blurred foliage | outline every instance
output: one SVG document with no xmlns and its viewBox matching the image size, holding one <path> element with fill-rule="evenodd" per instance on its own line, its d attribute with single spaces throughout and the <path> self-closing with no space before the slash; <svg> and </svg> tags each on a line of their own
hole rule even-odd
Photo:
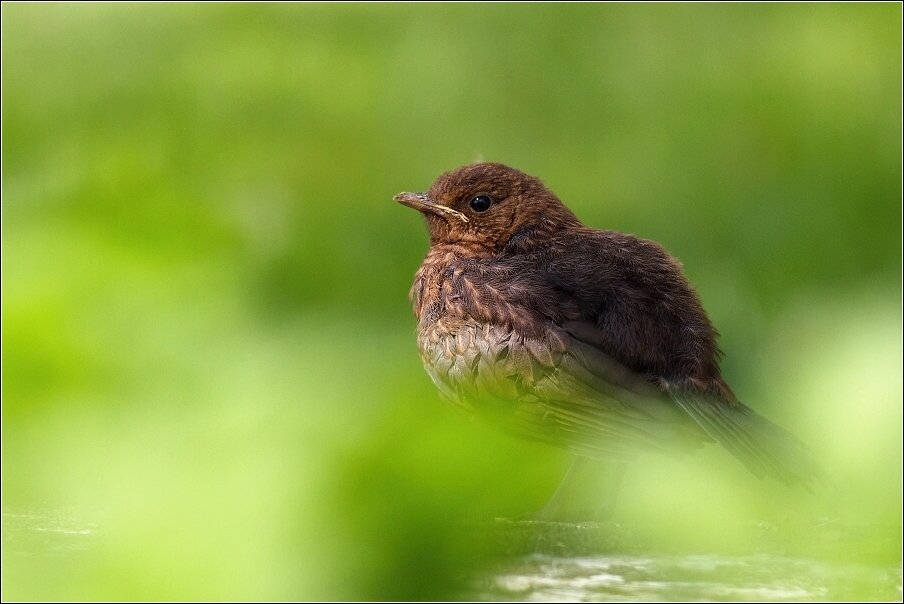
<svg viewBox="0 0 904 604">
<path fill-rule="evenodd" d="M 478 159 L 502 161 L 542 178 L 588 224 L 659 240 L 681 260 L 723 335 L 725 373 L 742 399 L 809 441 L 836 481 L 828 493 L 812 497 L 755 480 L 716 447 L 690 460 L 645 458 L 632 469 L 617 516 L 646 548 L 738 550 L 752 547 L 751 517 L 783 527 L 789 544 L 810 533 L 793 529 L 822 514 L 848 526 L 890 527 L 880 549 L 848 548 L 853 561 L 899 563 L 901 482 L 901 7 L 896 4 L 744 5 L 138 5 L 2 4 L 2 285 L 3 503 L 6 516 L 72 517 L 91 536 L 79 551 L 59 556 L 4 525 L 3 599 L 416 599 L 453 597 L 472 571 L 490 564 L 506 548 L 477 538 L 486 519 L 530 513 L 542 505 L 569 460 L 565 454 L 470 425 L 443 406 L 419 364 L 406 292 L 428 243 L 420 218 L 390 200 L 400 190 L 425 190 L 439 173 Z"/>
</svg>

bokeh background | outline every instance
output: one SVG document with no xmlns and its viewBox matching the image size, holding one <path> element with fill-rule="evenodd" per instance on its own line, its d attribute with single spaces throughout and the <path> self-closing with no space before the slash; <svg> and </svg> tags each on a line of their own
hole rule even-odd
<svg viewBox="0 0 904 604">
<path fill-rule="evenodd" d="M 400 190 L 426 190 L 439 173 L 479 159 L 506 163 L 542 178 L 587 224 L 657 240 L 681 260 L 723 338 L 724 372 L 742 400 L 807 441 L 832 481 L 815 495 L 756 479 L 716 446 L 688 459 L 644 458 L 631 468 L 615 520 L 631 529 L 627 547 L 651 551 L 754 551 L 763 525 L 803 556 L 830 555 L 806 531 L 830 522 L 867 537 L 831 551 L 859 564 L 900 565 L 902 357 L 901 304 L 901 6 L 890 4 L 756 5 L 88 5 L 2 4 L 2 461 L 3 599 L 447 599 L 501 554 L 480 523 L 530 513 L 542 506 L 570 461 L 568 455 L 471 424 L 444 406 L 419 363 L 407 291 L 428 244 L 420 216 L 390 200 Z"/>
</svg>

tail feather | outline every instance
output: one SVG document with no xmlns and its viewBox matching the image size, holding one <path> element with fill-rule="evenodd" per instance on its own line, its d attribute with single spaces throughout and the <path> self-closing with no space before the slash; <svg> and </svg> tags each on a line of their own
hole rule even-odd
<svg viewBox="0 0 904 604">
<path fill-rule="evenodd" d="M 820 479 L 820 471 L 806 446 L 790 433 L 740 403 L 730 405 L 726 402 L 701 393 L 672 391 L 672 398 L 687 413 L 713 438 L 723 446 L 755 475 L 761 478 L 768 475 L 787 484 L 800 483 L 809 488 Z"/>
</svg>

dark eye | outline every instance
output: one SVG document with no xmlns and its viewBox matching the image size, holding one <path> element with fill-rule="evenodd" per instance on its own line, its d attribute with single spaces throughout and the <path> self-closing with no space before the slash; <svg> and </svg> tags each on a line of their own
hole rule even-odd
<svg viewBox="0 0 904 604">
<path fill-rule="evenodd" d="M 474 211 L 479 213 L 487 211 L 492 205 L 492 200 L 489 196 L 485 195 L 481 195 L 472 199 L 469 205 Z"/>
</svg>

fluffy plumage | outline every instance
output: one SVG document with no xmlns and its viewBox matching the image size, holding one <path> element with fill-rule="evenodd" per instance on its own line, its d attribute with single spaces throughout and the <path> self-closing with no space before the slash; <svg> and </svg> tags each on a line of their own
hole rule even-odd
<svg viewBox="0 0 904 604">
<path fill-rule="evenodd" d="M 478 163 L 441 175 L 427 193 L 402 193 L 395 199 L 424 213 L 432 244 L 410 293 L 418 323 L 418 345 L 426 369 L 444 397 L 466 411 L 487 417 L 508 431 L 595 458 L 625 460 L 645 452 L 684 452 L 715 439 L 757 476 L 769 475 L 787 483 L 813 481 L 818 470 L 800 441 L 739 402 L 720 374 L 717 334 L 679 265 L 659 244 L 621 233 L 588 228 L 538 179 L 501 164 Z"/>
</svg>

